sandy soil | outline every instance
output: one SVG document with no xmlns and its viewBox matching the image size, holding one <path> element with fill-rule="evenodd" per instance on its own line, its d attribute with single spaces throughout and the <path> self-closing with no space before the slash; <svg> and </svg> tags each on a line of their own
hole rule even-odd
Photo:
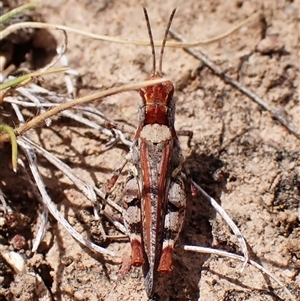
<svg viewBox="0 0 300 301">
<path fill-rule="evenodd" d="M 300 225 L 298 213 L 300 194 L 300 141 L 266 111 L 240 92 L 224 82 L 200 62 L 180 49 L 166 48 L 163 65 L 164 73 L 175 83 L 177 103 L 176 130 L 193 130 L 192 150 L 187 149 L 186 138 L 180 138 L 188 167 L 194 180 L 221 204 L 242 232 L 247 242 L 252 259 L 261 264 L 284 283 L 299 301 L 300 297 Z M 47 22 L 66 25 L 95 33 L 137 39 L 147 39 L 147 31 L 141 7 L 147 6 L 155 39 L 162 39 L 169 14 L 174 7 L 179 6 L 172 27 L 181 33 L 188 41 L 203 40 L 220 34 L 231 28 L 234 24 L 259 11 L 264 14 L 265 23 L 257 20 L 221 41 L 201 48 L 210 60 L 262 98 L 271 106 L 285 109 L 294 125 L 300 129 L 299 87 L 299 41 L 297 37 L 298 1 L 270 0 L 262 1 L 200 1 L 186 0 L 183 5 L 178 1 L 108 1 L 44 0 L 39 10 Z M 118 277 L 119 265 L 109 263 L 83 248 L 50 216 L 44 241 L 34 256 L 29 253 L 39 220 L 40 205 L 20 175 L 13 178 L 6 160 L 1 160 L 1 186 L 14 212 L 14 222 L 1 224 L 0 233 L 1 243 L 8 246 L 13 236 L 20 233 L 26 240 L 25 246 L 17 251 L 27 259 L 28 268 L 39 274 L 51 293 L 53 300 L 146 300 L 141 268 L 134 268 L 126 276 Z M 160 290 L 161 300 L 265 301 L 289 300 L 282 288 L 256 269 L 248 266 L 240 273 L 242 263 L 220 257 L 190 253 L 183 250 L 183 245 L 209 246 L 240 254 L 239 243 L 225 223 L 202 198 L 188 199 L 186 219 L 174 256 L 174 270 L 162 279 L 163 286 Z M 152 63 L 150 47 L 118 44 L 93 40 L 69 33 L 68 50 L 69 66 L 81 72 L 83 84 L 82 95 L 118 84 L 141 80 L 150 75 Z M 128 150 L 122 144 L 106 152 L 102 150 L 107 137 L 67 119 L 54 120 L 50 128 L 43 127 L 31 133 L 32 138 L 66 162 L 82 179 L 103 187 Z M 78 192 L 69 180 L 40 157 L 39 164 L 50 194 L 60 211 L 75 229 L 90 239 L 122 255 L 130 253 L 129 242 L 102 242 L 94 226 L 91 203 Z M 40 300 L 34 293 L 35 287 L 26 276 L 15 275 L 1 262 L 0 300 Z M 106 99 L 99 107 L 110 118 L 136 126 L 138 92 L 128 92 Z M 263 37 L 277 35 L 277 41 L 268 54 L 255 50 Z M 124 176 L 122 176 L 113 195 L 118 202 Z M 52 31 L 59 44 L 63 44 L 63 35 L 57 31 Z M 105 229 L 113 234 L 112 226 L 104 220 Z"/>
</svg>

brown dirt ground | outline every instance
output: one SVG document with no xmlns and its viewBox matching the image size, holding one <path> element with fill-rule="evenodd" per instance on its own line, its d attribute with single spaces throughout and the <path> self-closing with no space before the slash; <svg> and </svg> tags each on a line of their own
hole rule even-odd
<svg viewBox="0 0 300 301">
<path fill-rule="evenodd" d="M 260 263 L 280 279 L 291 291 L 296 299 L 300 300 L 300 225 L 299 218 L 300 182 L 300 140 L 290 133 L 265 110 L 235 89 L 225 83 L 201 63 L 180 49 L 166 48 L 163 66 L 164 73 L 175 83 L 177 100 L 176 129 L 193 130 L 192 152 L 186 148 L 186 138 L 180 138 L 193 179 L 221 204 L 242 232 L 247 241 L 252 259 Z M 222 33 L 255 12 L 262 11 L 265 17 L 267 35 L 276 34 L 285 51 L 265 55 L 254 50 L 264 34 L 262 23 L 256 21 L 221 41 L 201 48 L 213 62 L 260 96 L 269 104 L 277 108 L 284 107 L 296 127 L 300 129 L 299 89 L 299 42 L 297 35 L 298 2 L 293 0 L 239 1 L 202 1 L 186 0 L 183 4 L 178 1 L 108 1 L 44 0 L 39 10 L 48 22 L 66 25 L 95 33 L 132 38 L 147 39 L 147 32 L 141 6 L 147 6 L 155 39 L 161 39 L 171 10 L 179 6 L 172 27 L 177 30 L 189 41 L 202 40 Z M 28 185 L 19 177 L 14 177 L 14 186 L 8 187 L 12 174 L 7 172 L 6 160 L 1 160 L 2 188 L 6 194 L 11 207 L 22 222 L 16 222 L 12 228 L 1 228 L 1 243 L 7 244 L 14 234 L 26 237 L 27 245 L 19 252 L 28 257 L 27 265 L 40 275 L 51 292 L 54 300 L 146 300 L 141 269 L 135 268 L 122 278 L 118 277 L 119 265 L 111 264 L 83 248 L 50 216 L 46 235 L 36 255 L 28 256 L 38 222 L 38 203 L 28 191 Z M 174 256 L 174 270 L 163 279 L 162 300 L 214 300 L 218 301 L 239 300 L 287 300 L 285 293 L 271 280 L 253 267 L 248 267 L 241 273 L 241 263 L 219 257 L 184 252 L 182 245 L 210 246 L 240 254 L 237 240 L 222 219 L 200 197 L 188 201 L 186 220 Z M 85 89 L 81 91 L 83 95 L 93 90 L 108 88 L 118 83 L 125 83 L 145 79 L 151 71 L 151 52 L 149 47 L 118 44 L 93 40 L 69 33 L 68 52 L 69 66 L 82 74 Z M 125 155 L 127 149 L 120 145 L 104 153 L 100 151 L 107 137 L 64 118 L 54 121 L 50 128 L 41 128 L 31 134 L 33 138 L 70 165 L 81 178 L 102 187 Z M 59 209 L 78 232 L 101 244 L 101 239 L 89 231 L 92 225 L 91 204 L 74 187 L 70 181 L 43 159 L 39 157 L 39 164 L 50 194 Z M 130 92 L 108 98 L 100 107 L 107 116 L 133 125 L 137 125 L 137 92 Z M 2 272 L 1 279 L 0 300 L 36 300 L 26 277 L 13 278 L 12 274 Z M 121 255 L 130 253 L 129 242 L 113 242 L 102 244 Z M 52 32 L 61 45 L 63 38 L 61 32 Z M 121 180 L 115 193 L 116 199 L 120 197 Z M 22 293 L 15 289 L 16 283 L 22 288 Z"/>
</svg>

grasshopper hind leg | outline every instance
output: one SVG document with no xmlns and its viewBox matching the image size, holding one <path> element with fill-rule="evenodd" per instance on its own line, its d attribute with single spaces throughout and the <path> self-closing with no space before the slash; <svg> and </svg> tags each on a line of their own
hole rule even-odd
<svg viewBox="0 0 300 301">
<path fill-rule="evenodd" d="M 123 204 L 124 210 L 123 212 L 124 222 L 129 234 L 131 246 L 131 264 L 134 266 L 141 266 L 144 262 L 143 249 L 142 245 L 141 230 L 141 211 L 140 206 L 141 202 L 140 197 L 138 184 L 136 178 L 132 176 L 130 176 L 126 183 L 123 193 Z"/>
<path fill-rule="evenodd" d="M 168 195 L 168 199 L 167 212 L 165 217 L 163 246 L 161 258 L 159 263 L 158 270 L 161 273 L 169 273 L 172 269 L 172 256 L 175 243 L 178 238 L 181 229 L 183 224 L 185 212 L 186 202 L 185 184 L 179 174 L 175 180 L 171 183 Z"/>
</svg>

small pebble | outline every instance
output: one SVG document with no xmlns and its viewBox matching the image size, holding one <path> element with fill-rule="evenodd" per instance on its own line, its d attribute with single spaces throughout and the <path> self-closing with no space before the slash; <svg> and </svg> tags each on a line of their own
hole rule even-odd
<svg viewBox="0 0 300 301">
<path fill-rule="evenodd" d="M 16 235 L 11 239 L 10 243 L 14 248 L 14 249 L 18 250 L 23 249 L 26 243 L 25 238 L 23 236 L 16 234 L 18 235 Z"/>
<path fill-rule="evenodd" d="M 273 53 L 280 52 L 284 49 L 284 45 L 283 44 L 279 39 L 277 35 L 269 35 L 260 41 L 256 47 L 256 51 L 257 51 L 263 54 L 269 54 Z"/>
</svg>

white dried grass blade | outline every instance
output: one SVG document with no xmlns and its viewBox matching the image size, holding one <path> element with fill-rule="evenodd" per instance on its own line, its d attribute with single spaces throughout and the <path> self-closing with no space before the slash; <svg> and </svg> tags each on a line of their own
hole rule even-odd
<svg viewBox="0 0 300 301">
<path fill-rule="evenodd" d="M 43 211 L 41 215 L 40 216 L 40 222 L 37 233 L 33 241 L 32 250 L 30 250 L 34 253 L 36 252 L 44 236 L 46 231 L 46 227 L 48 220 L 48 211 L 47 207 L 43 206 Z M 36 186 L 33 182 L 30 177 L 23 161 L 19 158 L 18 160 L 18 164 L 23 167 L 23 169 L 26 175 L 26 180 L 30 183 L 32 191 L 41 204 L 43 205 L 43 201 L 41 196 Z"/>
<path fill-rule="evenodd" d="M 87 184 L 74 174 L 71 168 L 56 157 L 52 154 L 33 142 L 29 139 L 25 137 L 20 137 L 19 136 L 18 141 L 25 142 L 27 146 L 28 145 L 29 145 L 34 148 L 36 152 L 37 152 L 43 156 L 52 164 L 64 173 L 78 188 L 93 204 L 97 204 L 97 198 L 92 186 Z"/>
<path fill-rule="evenodd" d="M 25 123 L 24 122 L 24 118 L 19 108 L 16 104 L 12 103 L 12 108 L 14 109 L 16 116 L 20 123 L 21 124 Z"/>
<path fill-rule="evenodd" d="M 106 201 L 106 203 L 119 212 L 122 213 L 122 208 L 118 205 L 112 200 L 109 198 L 107 198 Z M 106 195 L 105 193 L 98 188 L 96 187 L 94 187 L 94 190 L 98 196 L 102 199 L 105 199 Z"/>
<path fill-rule="evenodd" d="M 249 259 L 249 256 L 247 247 L 246 242 L 242 234 L 238 228 L 222 207 L 211 197 L 198 185 L 193 181 L 192 182 L 192 183 L 195 187 L 198 190 L 209 200 L 211 204 L 226 222 L 236 236 L 240 244 L 242 252 L 243 252 L 244 256 L 244 263 L 242 269 L 245 267 Z"/>
<path fill-rule="evenodd" d="M 68 58 L 65 54 L 65 47 L 58 46 L 56 50 L 57 54 L 61 55 L 60 60 L 61 65 L 64 67 L 69 67 L 69 62 Z"/>
<path fill-rule="evenodd" d="M 45 110 L 40 101 L 37 97 L 29 92 L 26 88 L 22 87 L 19 87 L 15 90 L 17 91 L 21 94 L 29 99 L 34 103 L 41 113 L 45 112 Z M 49 118 L 45 120 L 45 124 L 48 126 L 52 125 L 51 124 L 51 119 Z"/>
<path fill-rule="evenodd" d="M 131 146 L 131 141 L 127 139 L 122 131 L 118 129 L 113 129 L 114 135 L 111 130 L 106 128 L 100 125 L 104 120 L 111 122 L 115 122 L 108 118 L 100 111 L 94 108 L 86 106 L 80 106 L 75 110 L 79 110 L 83 111 L 83 114 L 91 118 L 87 118 L 86 118 L 68 110 L 58 113 L 64 116 L 74 120 L 89 127 L 102 132 L 105 135 L 112 137 L 117 137 L 113 141 L 108 143 L 109 144 L 105 145 L 110 147 L 119 141 L 121 141 L 124 145 Z M 33 103 L 19 100 L 14 97 L 8 96 L 3 100 L 8 103 L 13 103 L 19 105 L 23 107 L 38 107 L 41 111 L 41 107 L 56 107 L 60 105 L 56 103 L 49 103 L 49 102 L 41 104 L 37 102 L 32 99 Z M 27 94 L 23 94 L 29 98 L 29 94 L 33 97 L 37 100 L 37 98 L 28 92 L 28 89 L 25 89 Z M 95 119 L 98 123 L 93 122 L 91 119 Z M 43 98 L 40 99 L 43 100 Z"/>
<path fill-rule="evenodd" d="M 32 248 L 32 252 L 35 252 L 40 244 L 44 236 L 46 230 L 46 226 L 48 219 L 48 211 L 47 207 L 43 206 L 43 211 L 40 225 L 39 226 L 37 233 L 34 239 Z M 43 201 L 41 196 L 35 185 L 32 181 L 30 177 L 23 161 L 19 158 L 18 160 L 18 164 L 22 166 L 28 181 L 30 183 L 32 190 L 36 197 L 40 202 L 43 205 Z M 23 116 L 19 108 L 16 104 L 12 104 L 12 106 L 15 112 L 18 117 L 20 124 L 23 124 L 25 121 Z M 34 101 L 35 105 L 37 104 Z"/>
<path fill-rule="evenodd" d="M 75 98 L 76 92 L 76 88 L 74 87 L 70 72 L 66 72 L 64 78 L 65 76 L 65 81 L 68 93 L 68 95 L 73 95 Z M 57 53 L 60 57 L 59 58 L 60 62 L 63 67 L 69 67 L 69 62 L 67 57 L 65 54 L 66 47 L 57 47 Z M 76 75 L 77 77 L 78 75 L 78 71 Z M 74 76 L 74 74 L 76 73 L 72 72 Z"/>
<path fill-rule="evenodd" d="M 58 107 L 55 107 L 49 110 L 42 114 L 36 116 L 24 124 L 14 130 L 20 135 L 31 129 L 46 119 L 58 114 L 63 111 L 74 107 L 78 105 L 82 105 L 92 101 L 98 100 L 98 103 L 102 101 L 104 97 L 110 96 L 114 94 L 131 90 L 140 89 L 138 88 L 149 86 L 168 81 L 168 78 L 158 78 L 160 79 L 148 80 L 137 83 L 125 85 L 118 87 L 112 88 L 108 90 L 96 93 L 72 100 L 68 102 L 61 103 Z M 1 140 L 2 142 L 10 140 L 9 139 L 8 135 L 4 135 Z"/>
<path fill-rule="evenodd" d="M 94 108 L 86 106 L 83 107 L 78 109 L 82 109 L 84 112 L 83 114 L 94 119 L 99 123 L 103 123 L 103 120 L 105 120 L 112 123 L 116 123 L 111 119 L 106 117 L 102 112 Z M 121 141 L 123 144 L 129 146 L 127 147 L 131 147 L 132 143 L 131 141 L 126 138 L 123 132 L 119 129 L 113 129 L 114 133 L 115 133 L 116 139 L 111 142 L 110 142 L 105 145 L 109 148 L 119 141 Z"/>
<path fill-rule="evenodd" d="M 32 249 L 31 251 L 34 253 L 36 252 L 44 236 L 46 231 L 46 227 L 48 220 L 48 210 L 46 206 L 43 206 L 43 211 L 41 215 L 40 213 L 40 224 L 37 233 L 33 242 Z"/>
<path fill-rule="evenodd" d="M 220 250 L 213 249 L 204 247 L 192 246 L 185 245 L 184 248 L 185 250 L 200 253 L 210 254 L 219 255 L 219 256 L 232 258 L 244 262 L 244 257 L 239 255 Z M 278 284 L 282 287 L 291 300 L 296 301 L 296 299 L 281 281 L 270 272 L 262 266 L 254 261 L 252 260 L 248 260 L 248 263 L 255 267 L 264 273 L 272 279 Z"/>
<path fill-rule="evenodd" d="M 115 227 L 117 229 L 121 232 L 124 233 L 128 238 L 129 234 L 125 226 L 119 222 L 114 219 L 109 213 L 104 211 L 103 214 Z"/>
<path fill-rule="evenodd" d="M 98 213 L 96 214 L 98 217 L 99 222 L 98 226 L 101 234 L 104 241 L 106 241 L 107 237 L 106 233 L 105 232 L 104 228 L 100 220 L 100 218 L 98 214 Z M 94 206 L 94 215 L 95 215 L 95 211 L 96 211 Z M 94 218 L 98 219 L 96 217 Z"/>
<path fill-rule="evenodd" d="M 99 205 L 95 192 L 103 199 L 105 198 L 105 194 L 101 190 L 97 188 L 92 185 L 87 184 L 75 175 L 68 165 L 64 163 L 53 155 L 27 138 L 25 137 L 21 137 L 17 139 L 25 142 L 31 145 L 36 151 L 47 159 L 51 163 L 63 172 L 70 180 L 74 182 L 74 183 L 84 194 L 88 199 L 92 201 L 95 206 Z M 116 228 L 123 233 L 127 233 L 125 227 L 120 223 L 116 221 L 107 213 L 103 212 L 107 219 L 111 221 Z M 111 200 L 107 198 L 107 204 L 115 209 L 120 212 L 122 212 L 122 208 Z M 105 239 L 106 234 L 102 233 Z M 96 218 L 98 216 L 95 214 Z M 101 231 L 105 231 L 100 229 Z"/>
<path fill-rule="evenodd" d="M 108 136 L 114 136 L 116 139 L 112 139 L 105 145 L 107 149 L 113 147 L 118 141 L 122 141 L 121 142 L 129 147 L 131 147 L 132 142 L 126 138 L 122 131 L 114 129 L 113 128 L 114 135 L 110 132 L 112 130 L 104 129 L 101 131 Z M 99 111 L 93 110 L 93 108 L 85 107 L 81 109 L 84 111 L 83 114 L 98 121 L 98 123 L 103 123 L 103 119 L 107 121 L 115 123 L 114 122 L 114 121 L 108 118 Z M 109 132 L 109 134 L 106 133 Z"/>
<path fill-rule="evenodd" d="M 88 119 L 70 111 L 68 110 L 61 112 L 60 114 L 67 117 L 79 122 L 89 127 L 102 132 L 104 134 L 111 137 L 113 135 L 111 131 Z"/>
<path fill-rule="evenodd" d="M 7 211 L 7 206 L 4 195 L 3 191 L 2 191 L 0 187 L 0 200 L 2 204 L 2 207 L 1 209 L 6 215 Z"/>
<path fill-rule="evenodd" d="M 119 130 L 115 130 L 115 131 L 117 134 L 120 140 L 123 144 L 128 146 L 129 147 L 133 146 L 132 145 L 132 142 L 126 138 L 124 134 Z"/>
<path fill-rule="evenodd" d="M 84 110 L 82 111 L 87 112 L 89 112 L 93 114 L 95 114 L 92 116 L 97 116 L 101 118 L 103 118 L 98 120 L 102 121 L 103 120 L 101 119 L 112 122 L 114 121 L 103 114 L 100 110 L 93 107 L 92 107 L 85 105 L 83 106 L 81 106 L 76 109 Z"/>
<path fill-rule="evenodd" d="M 97 189 L 92 185 L 87 184 L 74 174 L 72 170 L 65 164 L 53 155 L 42 148 L 27 138 L 23 137 L 24 138 L 19 138 L 34 147 L 37 152 L 42 155 L 51 163 L 63 172 L 76 185 L 95 206 L 99 206 L 94 190 Z M 112 218 L 108 213 L 104 212 L 104 214 L 113 224 L 117 229 L 123 233 L 127 233 L 126 232 L 125 228 L 119 223 Z M 107 236 L 102 225 L 99 225 L 102 236 L 103 234 L 103 239 L 105 240 Z M 94 206 L 94 216 L 100 218 L 95 207 Z M 115 203 L 117 210 L 121 210 Z M 111 205 L 113 202 L 109 200 L 108 203 Z M 101 192 L 101 196 L 105 194 Z M 99 189 L 96 190 L 99 191 Z"/>
<path fill-rule="evenodd" d="M 125 226 L 119 222 L 114 219 L 109 213 L 104 210 L 103 213 L 104 216 L 121 232 L 127 235 L 128 235 L 128 232 Z M 106 199 L 106 204 L 110 206 L 120 213 L 124 212 L 123 211 L 123 209 L 117 204 L 112 200 L 109 198 Z M 99 189 L 100 188 L 94 187 L 94 189 L 96 193 L 100 198 L 105 199 L 106 194 Z"/>
<path fill-rule="evenodd" d="M 35 108 L 38 106 L 34 103 L 25 101 L 18 100 L 18 98 L 9 96 L 6 96 L 3 101 L 4 102 L 9 103 L 28 108 Z M 52 107 L 57 106 L 60 104 L 47 103 L 43 103 L 43 107 Z"/>
<path fill-rule="evenodd" d="M 110 149 L 116 144 L 120 141 L 125 145 L 129 147 L 130 148 L 132 144 L 132 142 L 126 138 L 124 134 L 119 130 L 113 129 L 115 139 L 111 139 L 108 143 L 105 144 L 106 150 Z"/>
<path fill-rule="evenodd" d="M 36 94 L 52 95 L 56 96 L 57 94 L 57 92 L 53 91 L 51 91 L 45 88 L 40 86 L 33 82 L 30 82 L 26 85 L 26 89 L 30 92 L 32 92 Z M 66 70 L 66 72 L 68 72 L 71 70 Z"/>
<path fill-rule="evenodd" d="M 105 135 L 112 137 L 114 136 L 111 130 L 107 129 L 96 123 L 84 117 L 70 111 L 71 110 L 66 110 L 59 113 L 61 115 L 67 117 L 87 126 L 98 131 L 100 131 Z M 23 107 L 40 107 L 36 103 L 32 103 L 24 101 L 20 101 L 14 97 L 7 96 L 4 100 L 4 102 L 15 104 L 19 105 Z M 125 145 L 130 146 L 131 142 L 127 139 L 126 138 L 122 132 L 118 132 L 117 134 L 119 138 Z M 53 103 L 43 103 L 43 107 L 55 107 L 59 106 L 59 104 Z M 87 107 L 83 108 L 78 106 L 77 110 L 83 110 L 85 111 Z M 47 126 L 51 123 L 47 122 L 46 123 Z M 101 123 L 103 123 L 103 120 L 100 120 Z M 52 121 L 50 120 L 52 119 L 47 119 L 48 120 Z M 94 119 L 95 115 L 93 115 Z"/>
<path fill-rule="evenodd" d="M 44 204 L 49 210 L 54 217 L 66 230 L 69 234 L 79 242 L 94 252 L 107 256 L 111 258 L 115 258 L 116 257 L 115 253 L 99 246 L 89 241 L 84 238 L 75 230 L 72 227 L 64 218 L 53 203 L 46 191 L 45 186 L 42 179 L 40 175 L 37 167 L 35 155 L 33 151 L 29 145 L 28 146 L 23 137 L 22 141 L 19 137 L 18 142 L 19 146 L 21 146 L 28 160 L 31 171 L 33 175 L 35 181 L 42 196 L 43 202 Z"/>
<path fill-rule="evenodd" d="M 78 109 L 84 111 L 81 113 L 85 116 L 88 116 L 89 120 L 91 118 L 95 120 L 98 123 L 103 123 L 103 121 L 111 122 L 115 122 L 114 121 L 103 114 L 100 110 L 93 108 L 89 106 L 81 106 L 76 109 Z M 112 134 L 113 133 L 109 134 L 112 135 Z"/>
</svg>

